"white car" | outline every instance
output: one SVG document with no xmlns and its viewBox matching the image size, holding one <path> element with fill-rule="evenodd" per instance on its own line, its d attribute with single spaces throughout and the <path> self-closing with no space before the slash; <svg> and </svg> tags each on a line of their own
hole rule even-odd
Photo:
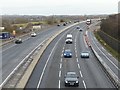
<svg viewBox="0 0 120 90">
<path fill-rule="evenodd" d="M 89 58 L 89 52 L 82 52 L 81 54 L 81 58 Z"/>
<path fill-rule="evenodd" d="M 33 31 L 31 34 L 31 37 L 35 37 L 36 35 L 35 31 L 34 33 Z"/>
<path fill-rule="evenodd" d="M 66 41 L 66 44 L 72 44 L 73 40 L 71 39 L 66 39 L 65 43 Z"/>
<path fill-rule="evenodd" d="M 67 34 L 66 39 L 72 39 L 72 34 Z"/>
</svg>

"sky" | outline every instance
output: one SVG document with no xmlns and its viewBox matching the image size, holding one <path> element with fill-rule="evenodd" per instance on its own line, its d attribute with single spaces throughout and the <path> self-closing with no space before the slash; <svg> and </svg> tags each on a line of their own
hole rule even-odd
<svg viewBox="0 0 120 90">
<path fill-rule="evenodd" d="M 45 16 L 50 15 L 88 15 L 105 14 L 111 14 L 118 13 L 118 4 L 119 0 L 0 0 L 0 14 L 5 15 L 5 14 L 14 15 L 47 15 Z"/>
</svg>

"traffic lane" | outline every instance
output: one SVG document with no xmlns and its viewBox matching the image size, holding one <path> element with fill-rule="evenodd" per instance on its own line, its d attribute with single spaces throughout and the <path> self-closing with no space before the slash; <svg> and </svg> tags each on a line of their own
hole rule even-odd
<svg viewBox="0 0 120 90">
<path fill-rule="evenodd" d="M 73 71 L 76 72 L 76 73 L 79 77 L 78 81 L 79 79 L 79 86 L 77 87 L 76 88 L 86 88 L 85 82 L 83 78 L 81 77 L 81 73 L 80 66 L 78 62 L 78 58 L 76 54 L 76 47 L 75 49 L 76 42 L 75 37 L 76 39 L 76 34 L 80 32 L 76 29 L 72 32 L 73 38 L 73 44 L 65 44 L 65 47 L 63 47 L 63 51 L 67 49 L 70 49 L 71 50 L 73 55 L 72 54 L 72 58 L 65 58 L 63 57 L 61 61 L 62 61 L 62 67 L 61 74 L 62 72 L 60 81 L 61 85 L 61 88 L 66 88 L 64 84 L 64 78 L 65 74 L 69 71 Z M 85 28 L 85 24 L 83 23 L 79 25 L 81 29 L 82 28 Z M 74 88 L 76 87 L 66 87 L 69 88 Z"/>
<path fill-rule="evenodd" d="M 65 76 L 66 72 L 72 70 L 70 71 L 74 71 L 78 74 L 77 70 L 76 72 L 77 67 L 75 61 L 77 60 L 74 60 L 70 58 L 69 58 L 69 60 L 65 60 L 68 58 L 66 58 L 63 60 L 64 59 L 63 56 L 63 51 L 66 49 L 72 48 L 71 49 L 73 53 L 73 57 L 74 59 L 76 55 L 74 55 L 74 47 L 68 44 L 66 44 L 62 45 L 63 43 L 64 40 L 65 42 L 65 36 L 60 43 L 60 40 L 58 44 L 57 45 L 57 46 L 58 48 L 54 50 L 56 51 L 52 53 L 54 55 L 52 56 L 51 57 L 49 61 L 52 60 L 52 64 L 50 63 L 47 65 L 47 69 L 46 68 L 45 73 L 44 75 L 41 83 L 40 88 L 65 88 L 64 85 L 64 74 Z M 63 64 L 64 64 L 64 60 L 65 61 L 68 61 L 68 64 L 67 62 L 68 67 L 65 67 Z M 79 87 L 84 87 L 81 85 L 83 85 L 81 81 L 80 84 L 81 86 Z M 58 46 L 60 45 L 60 46 L 59 48 Z M 58 62 L 56 60 L 57 58 Z M 61 45 L 63 46 L 62 48 Z M 50 67 L 48 67 L 49 66 L 50 64 Z M 63 61 L 63 63 L 61 62 Z M 52 84 L 51 82 L 52 80 Z M 60 84 L 59 82 L 60 80 Z M 65 68 L 67 69 L 64 69 Z M 64 71 L 65 70 L 67 71 Z"/>
<path fill-rule="evenodd" d="M 2 60 L 3 67 L 8 61 L 9 58 L 9 61 L 17 57 L 21 58 L 19 56 L 20 54 L 24 54 L 23 55 L 30 53 L 28 52 L 32 51 L 33 47 L 34 48 L 45 39 L 48 37 L 49 37 L 56 32 L 55 30 L 55 32 L 51 32 L 48 34 L 44 34 L 46 35 L 42 34 L 39 36 L 33 37 L 25 42 L 24 42 L 21 44 L 19 44 L 14 47 L 10 48 L 11 49 L 4 51 L 6 52 L 2 52 L 3 62 Z"/>
<path fill-rule="evenodd" d="M 28 53 L 29 53 L 40 43 L 45 39 L 49 37 L 55 33 L 56 32 L 58 31 L 53 30 L 55 31 L 51 32 L 50 31 L 44 35 L 43 33 L 40 35 L 33 38 L 34 37 L 30 37 L 32 38 L 27 40 L 21 44 L 15 45 L 14 47 L 10 48 L 7 50 L 3 52 L 2 53 L 2 68 L 0 70 L 2 71 L 2 75 L 3 79 L 2 77 L 3 81 L 9 74 L 20 62 L 21 61 L 25 58 L 26 55 L 27 57 Z"/>
<path fill-rule="evenodd" d="M 84 78 L 86 85 L 87 88 L 114 88 L 113 84 L 112 83 L 106 75 L 102 68 L 101 67 L 99 63 L 93 53 L 89 47 L 86 47 L 84 38 L 82 37 L 84 36 L 83 33 L 78 33 L 80 34 L 76 35 L 76 39 L 78 39 L 75 41 L 78 41 L 76 45 L 77 51 L 78 60 L 81 68 L 81 74 L 82 72 L 81 76 Z M 82 59 L 80 55 L 80 53 L 83 51 L 89 51 L 90 53 L 90 58 L 88 59 Z"/>
<path fill-rule="evenodd" d="M 92 32 L 87 33 L 89 34 L 89 36 L 91 38 L 90 41 L 92 45 L 95 50 L 98 54 L 117 76 L 119 76 L 119 73 L 118 72 L 120 72 L 120 70 L 118 66 L 119 65 L 118 63 L 115 63 L 115 62 L 113 58 L 111 58 L 108 56 L 107 58 L 106 54 L 108 52 L 105 53 L 102 51 L 102 46 L 100 44 L 98 45 L 98 43 L 96 43 L 96 41 L 93 38 L 96 38 L 92 35 Z M 109 58 L 108 57 L 109 57 Z M 114 62 L 113 61 L 114 61 Z"/>
<path fill-rule="evenodd" d="M 39 61 L 34 70 L 26 86 L 26 88 L 36 88 L 40 78 L 43 71 L 42 71 L 45 65 L 45 63 L 46 63 L 51 52 L 53 47 L 54 47 L 55 44 L 63 34 L 63 33 L 67 32 L 66 31 L 56 37 L 50 44 L 46 49 Z M 46 83 L 40 83 L 43 85 L 41 86 L 40 84 L 40 87 L 44 86 L 44 88 Z M 52 73 L 52 75 L 55 74 L 56 76 L 57 71 L 56 73 Z M 48 68 L 49 64 L 48 66 L 47 64 L 47 69 L 49 69 L 51 68 Z M 47 81 L 43 79 L 43 80 L 42 81 L 42 82 L 45 81 Z M 53 84 L 51 82 L 51 80 L 49 84 Z M 44 76 L 48 74 L 45 74 L 44 75 L 43 77 L 44 79 Z M 56 64 L 51 64 L 54 65 L 58 65 Z M 52 61 L 51 59 L 49 63 Z M 73 31 L 74 26 L 72 29 Z M 57 61 L 59 61 L 58 58 Z M 48 73 L 49 72 L 44 72 L 47 73 Z M 52 82 L 54 80 L 53 78 Z M 61 43 L 60 46 L 62 45 Z M 60 56 L 62 55 L 57 55 Z M 51 70 L 54 71 L 56 70 Z M 49 75 L 50 75 L 49 73 L 48 76 Z M 54 77 L 56 77 L 55 75 Z M 55 85 L 54 86 L 55 88 Z"/>
<path fill-rule="evenodd" d="M 10 49 L 12 50 L 8 51 L 8 53 L 4 53 L 3 51 L 2 60 L 2 69 L 1 67 L 2 73 L 2 75 L 3 79 L 2 77 L 3 81 L 15 67 L 25 58 L 28 54 L 29 53 L 33 50 L 34 47 L 35 49 L 34 45 L 37 46 L 35 45 L 39 42 L 35 43 L 33 43 L 29 44 L 28 41 L 30 40 L 26 41 L 24 44 L 24 41 L 22 45 L 18 45 L 14 47 L 14 51 L 11 47 Z M 43 41 L 41 38 L 41 43 Z"/>
<path fill-rule="evenodd" d="M 61 27 L 54 26 L 43 30 L 41 30 L 36 32 L 38 37 L 39 36 L 42 34 L 47 34 L 51 32 L 60 30 L 64 28 L 64 27 L 61 26 Z M 15 45 L 14 41 L 11 42 L 3 46 L 2 47 L 2 52 L 3 52 L 8 49 L 15 46 L 16 44 Z M 23 37 L 20 38 L 24 41 L 25 41 L 29 39 L 31 39 L 31 35 L 29 35 L 31 34 L 27 35 Z"/>
<path fill-rule="evenodd" d="M 65 44 L 66 33 L 63 37 L 65 38 L 62 38 L 62 36 L 61 37 L 58 41 L 58 42 L 59 43 L 55 44 L 55 48 L 54 51 L 50 52 L 52 53 L 50 57 L 49 59 L 48 57 L 49 61 L 49 62 L 46 69 L 40 85 L 39 88 L 60 88 L 61 87 L 60 84 L 62 83 L 59 83 L 61 77 L 62 71 L 60 70 L 62 67 L 62 63 L 60 63 L 62 60 L 63 54 L 63 50 L 61 49 L 65 49 L 64 45 L 65 46 L 64 42 Z M 74 31 L 72 30 L 76 30 L 73 28 L 69 29 L 73 31 L 67 33 L 71 33 Z M 51 82 L 52 80 L 52 84 Z M 61 40 L 62 39 L 62 42 Z"/>
<path fill-rule="evenodd" d="M 76 31 L 75 29 L 72 33 L 73 37 L 73 44 L 65 44 L 64 48 L 63 46 L 63 51 L 67 49 L 70 49 L 72 52 L 72 58 L 63 58 L 65 57 L 61 58 L 62 60 L 62 66 L 61 71 L 62 75 L 61 73 L 61 80 L 60 78 L 61 84 L 61 88 L 66 88 L 64 82 L 64 78 L 66 73 L 70 71 L 76 72 L 76 74 L 80 77 L 78 78 L 79 82 L 79 86 L 77 87 L 66 87 L 69 88 L 86 88 L 84 86 L 82 77 L 80 75 L 80 67 L 77 61 L 77 57 L 75 51 L 75 46 L 74 48 L 75 44 L 75 39 Z"/>
</svg>

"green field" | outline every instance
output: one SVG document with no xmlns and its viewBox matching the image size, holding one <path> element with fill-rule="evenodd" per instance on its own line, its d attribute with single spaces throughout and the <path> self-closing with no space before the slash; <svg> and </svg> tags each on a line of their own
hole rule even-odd
<svg viewBox="0 0 120 90">
<path fill-rule="evenodd" d="M 12 24 L 19 27 L 22 26 L 20 27 L 25 27 L 29 24 L 27 23 L 24 23 L 20 24 Z M 39 23 L 43 24 L 47 24 L 47 22 L 45 21 L 41 21 L 39 22 L 29 22 L 32 24 L 39 24 Z"/>
</svg>

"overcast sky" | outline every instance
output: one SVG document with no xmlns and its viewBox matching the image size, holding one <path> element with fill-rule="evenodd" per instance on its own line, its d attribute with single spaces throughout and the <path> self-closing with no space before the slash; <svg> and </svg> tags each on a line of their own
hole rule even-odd
<svg viewBox="0 0 120 90">
<path fill-rule="evenodd" d="M 0 0 L 0 14 L 6 14 L 15 15 L 13 14 L 22 15 L 82 15 L 105 14 L 110 14 L 117 13 L 118 11 L 118 1 L 120 0 Z"/>
</svg>

